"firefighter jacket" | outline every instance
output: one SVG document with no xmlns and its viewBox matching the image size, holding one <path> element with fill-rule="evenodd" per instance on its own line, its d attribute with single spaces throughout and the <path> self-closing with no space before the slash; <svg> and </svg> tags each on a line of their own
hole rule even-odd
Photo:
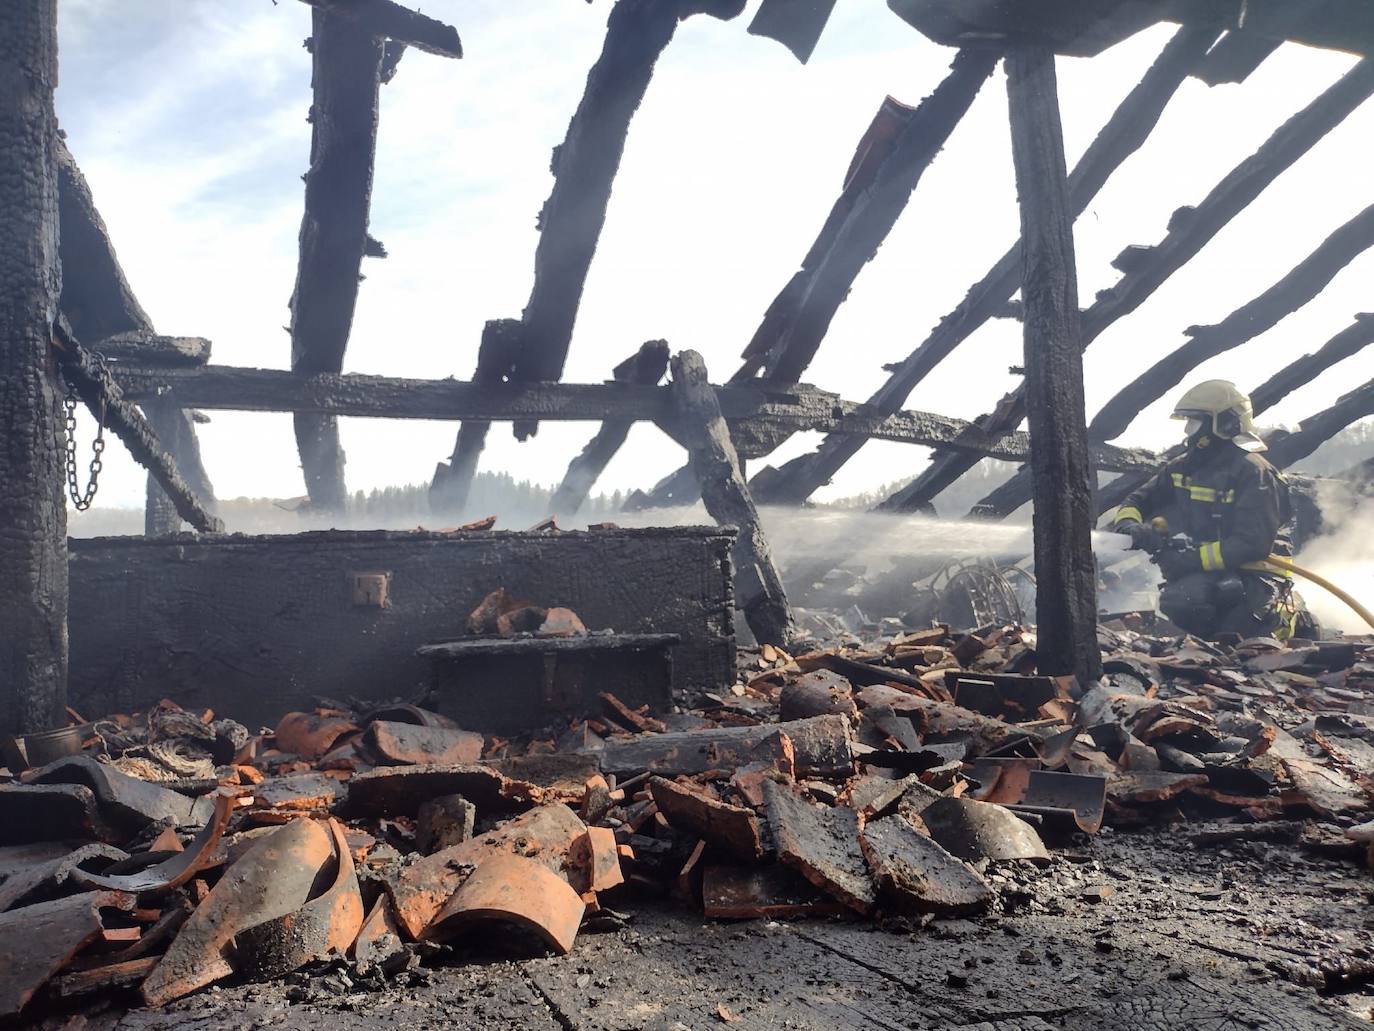
<svg viewBox="0 0 1374 1031">
<path fill-rule="evenodd" d="M 1161 515 L 1168 520 L 1171 533 L 1183 533 L 1196 544 L 1196 571 L 1221 572 L 1264 560 L 1270 553 L 1290 551 L 1280 532 L 1292 517 L 1288 485 L 1276 468 L 1259 454 L 1246 452 L 1223 439 L 1205 437 L 1129 496 L 1118 510 L 1116 521 L 1147 521 Z"/>
</svg>

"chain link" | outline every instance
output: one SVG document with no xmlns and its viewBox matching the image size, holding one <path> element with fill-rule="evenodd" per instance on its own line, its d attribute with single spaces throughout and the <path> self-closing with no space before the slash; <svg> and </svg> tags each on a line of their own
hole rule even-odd
<svg viewBox="0 0 1374 1031">
<path fill-rule="evenodd" d="M 98 480 L 103 467 L 102 456 L 105 446 L 104 436 L 105 404 L 103 396 L 101 401 L 97 433 L 92 445 L 92 457 L 89 467 L 89 479 L 84 491 L 80 486 L 77 463 L 75 434 L 77 426 L 76 411 L 80 400 L 73 381 L 69 375 L 64 399 L 66 434 L 65 447 L 66 471 L 68 494 L 75 508 L 80 512 L 90 508 L 98 490 Z M 97 353 L 92 356 L 102 379 L 106 377 L 107 373 L 104 356 Z"/>
</svg>

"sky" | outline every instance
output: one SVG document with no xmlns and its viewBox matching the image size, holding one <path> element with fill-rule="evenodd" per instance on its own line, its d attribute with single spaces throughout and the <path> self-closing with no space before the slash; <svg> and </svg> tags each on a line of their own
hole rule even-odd
<svg viewBox="0 0 1374 1031">
<path fill-rule="evenodd" d="M 876 0 L 842 0 L 807 66 L 777 43 L 745 32 L 759 0 L 729 23 L 698 15 L 681 24 L 634 120 L 564 372 L 567 382 L 600 382 L 646 338 L 700 351 L 717 382 L 729 377 L 768 305 L 802 260 L 838 192 L 858 140 L 886 95 L 914 105 L 943 79 L 954 51 L 930 43 Z M 295 0 L 60 0 L 58 116 L 107 224 L 130 282 L 160 333 L 209 337 L 216 364 L 287 368 L 289 312 L 309 144 L 310 7 Z M 423 12 L 458 27 L 466 55 L 459 62 L 411 50 L 383 90 L 370 228 L 390 257 L 367 260 L 344 371 L 412 377 L 470 377 L 484 321 L 521 315 L 532 282 L 536 216 L 551 188 L 550 151 L 562 138 L 602 42 L 610 0 L 425 0 Z M 860 276 L 805 379 L 861 402 L 887 378 L 881 366 L 906 356 L 1015 239 L 1018 226 L 1003 78 L 999 70 L 927 172 L 892 235 Z M 1367 103 L 1296 164 L 1137 311 L 1100 336 L 1084 357 L 1089 416 L 1131 378 L 1182 343 L 1187 326 L 1216 322 L 1278 280 L 1336 228 L 1373 201 L 1374 104 Z M 1351 56 L 1287 43 L 1243 84 L 1211 87 L 1189 79 L 1144 147 L 1116 173 L 1074 229 L 1082 303 L 1118 279 L 1109 262 L 1127 245 L 1157 243 L 1174 208 L 1194 203 L 1280 124 L 1354 65 Z M 1321 297 L 1238 350 L 1202 365 L 1188 380 L 1221 377 L 1250 389 L 1372 308 L 1373 252 L 1342 270 Z M 198 432 L 218 496 L 297 497 L 304 491 L 289 415 L 216 412 Z M 1060 58 L 1059 77 L 1067 156 L 1073 163 L 1174 31 L 1159 25 L 1092 59 Z M 455 424 L 349 419 L 341 421 L 350 490 L 425 482 L 452 449 Z M 1019 323 L 989 324 L 916 388 L 906 406 L 973 419 L 1019 382 L 1007 370 L 1022 361 Z M 519 445 L 502 425 L 491 432 L 481 466 L 552 485 L 595 428 L 590 424 L 545 423 L 534 441 Z M 685 456 L 651 424 L 637 424 L 597 490 L 648 488 Z M 871 442 L 816 499 L 845 496 L 921 471 L 930 452 L 910 445 Z M 1338 366 L 1267 413 L 1264 422 L 1293 424 L 1374 375 L 1374 349 Z M 120 447 L 110 447 L 98 505 L 142 505 L 143 475 Z M 1161 448 L 1177 436 L 1169 397 L 1143 411 L 1118 443 Z M 769 460 L 775 464 L 815 448 L 820 435 L 797 435 Z M 82 467 L 93 426 L 85 419 L 79 437 Z"/>
</svg>

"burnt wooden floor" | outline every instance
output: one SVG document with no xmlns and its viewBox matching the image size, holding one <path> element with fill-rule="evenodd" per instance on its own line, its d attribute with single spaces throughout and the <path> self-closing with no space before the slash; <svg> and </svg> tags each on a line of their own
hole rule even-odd
<svg viewBox="0 0 1374 1031">
<path fill-rule="evenodd" d="M 711 923 L 665 904 L 621 903 L 634 916 L 625 930 L 581 936 L 571 957 L 471 962 L 409 974 L 381 990 L 366 990 L 339 970 L 268 985 L 225 987 L 157 1011 L 88 1013 L 81 1031 L 124 1031 L 407 1028 L 411 1029 L 514 1028 L 610 1031 L 722 1028 L 973 1029 L 980 1031 L 1083 1031 L 1124 1028 L 1170 1031 L 1268 1031 L 1365 1027 L 1373 997 L 1358 985 L 1374 972 L 1370 874 L 1352 862 L 1306 856 L 1285 845 L 1246 843 L 1200 849 L 1179 833 L 1105 836 L 1059 855 L 1048 870 L 997 873 L 1004 911 L 979 920 L 936 921 L 923 928 L 883 929 L 859 922 Z"/>
</svg>

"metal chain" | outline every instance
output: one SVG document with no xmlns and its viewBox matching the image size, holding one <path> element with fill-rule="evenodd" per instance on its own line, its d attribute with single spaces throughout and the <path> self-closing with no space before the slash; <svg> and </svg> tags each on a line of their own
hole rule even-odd
<svg viewBox="0 0 1374 1031">
<path fill-rule="evenodd" d="M 76 410 L 80 399 L 72 379 L 68 376 L 66 393 L 63 402 L 66 414 L 66 439 L 65 443 L 67 488 L 70 499 L 77 511 L 84 511 L 90 508 L 97 493 L 99 477 L 103 467 L 102 456 L 105 445 L 104 437 L 105 403 L 103 396 L 101 400 L 97 433 L 92 445 L 93 454 L 89 467 L 89 479 L 84 491 L 80 485 L 77 466 L 76 447 Z M 104 356 L 97 353 L 92 356 L 102 377 L 107 373 Z"/>
</svg>

